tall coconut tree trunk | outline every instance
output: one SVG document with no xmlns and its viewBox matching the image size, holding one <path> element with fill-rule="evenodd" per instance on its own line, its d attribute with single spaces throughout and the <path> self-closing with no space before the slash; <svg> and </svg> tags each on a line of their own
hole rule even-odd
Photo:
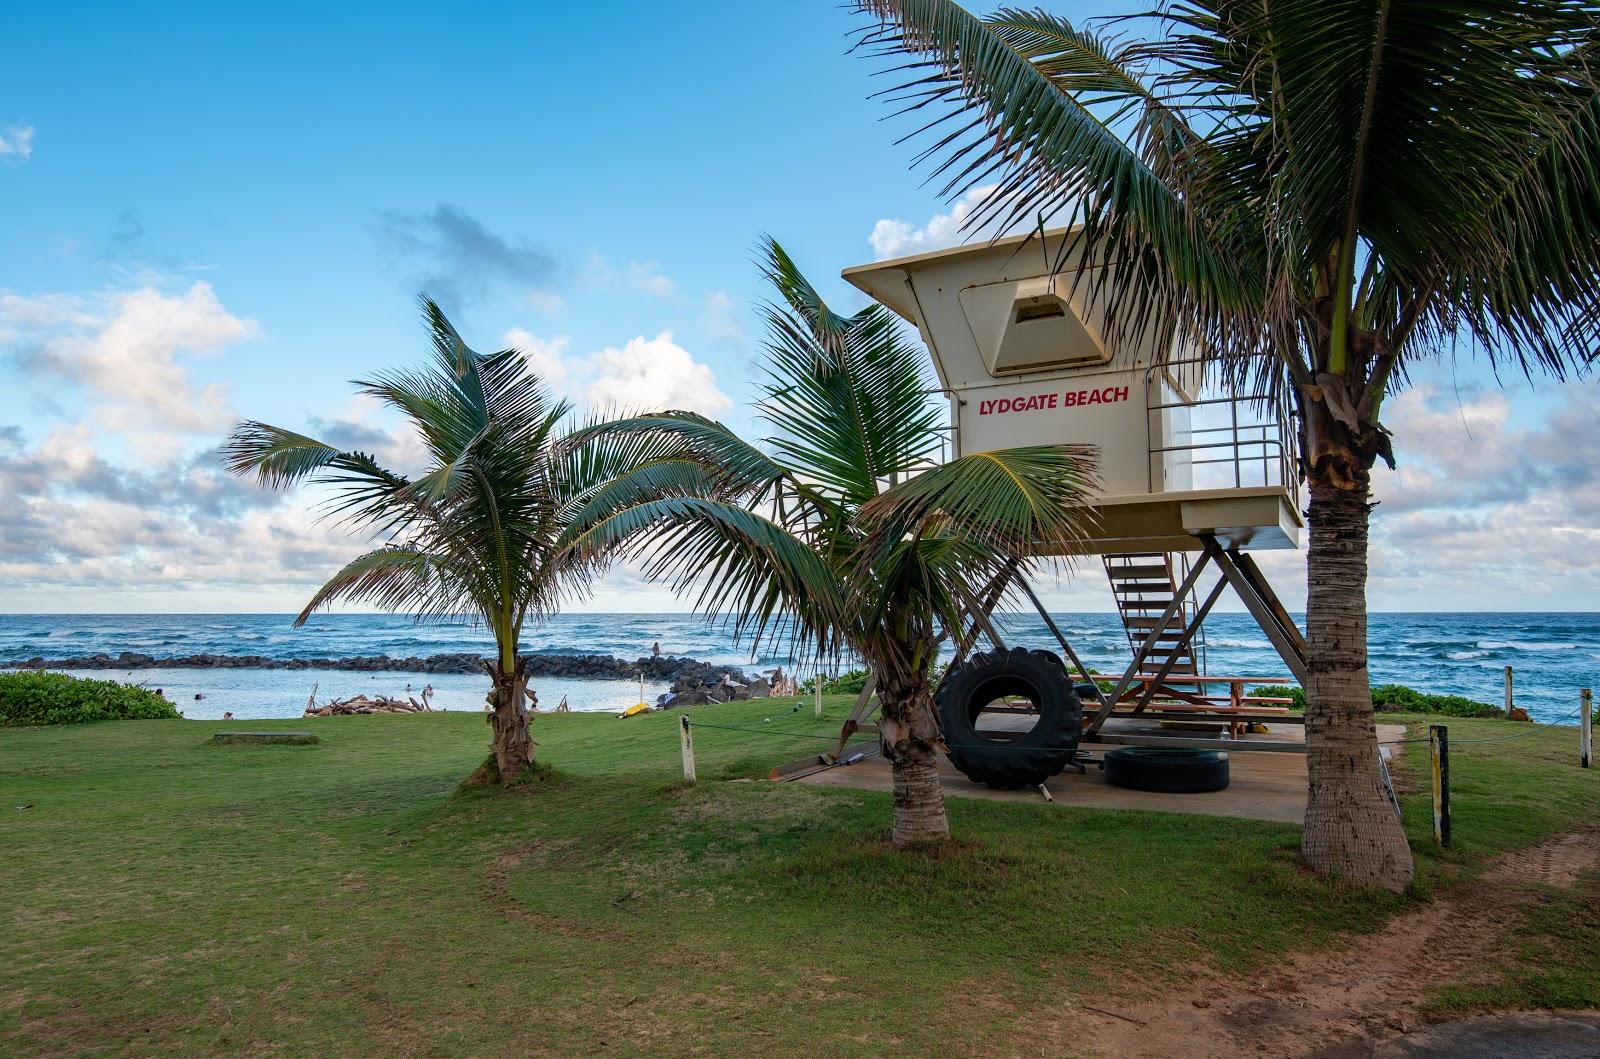
<svg viewBox="0 0 1600 1059">
<path fill-rule="evenodd" d="M 1302 848 L 1306 859 L 1316 871 L 1399 892 L 1409 885 L 1415 868 L 1405 835 L 1383 785 L 1369 681 L 1366 596 L 1370 482 L 1364 470 L 1353 481 L 1333 482 L 1325 475 L 1314 475 L 1310 484 L 1307 619 L 1309 681 L 1305 727 L 1309 784 Z"/>
<path fill-rule="evenodd" d="M 528 713 L 525 703 L 527 685 L 526 658 L 515 657 L 509 668 L 495 661 L 485 664 L 491 679 L 491 687 L 487 697 L 488 719 L 492 732 L 490 748 L 502 781 L 507 782 L 520 775 L 533 763 L 533 747 Z"/>
<path fill-rule="evenodd" d="M 949 838 L 949 827 L 936 762 L 942 743 L 942 735 L 926 673 L 903 668 L 888 660 L 874 664 L 880 708 L 880 737 L 884 755 L 891 762 L 894 800 L 892 844 L 900 849 L 933 846 Z"/>
</svg>

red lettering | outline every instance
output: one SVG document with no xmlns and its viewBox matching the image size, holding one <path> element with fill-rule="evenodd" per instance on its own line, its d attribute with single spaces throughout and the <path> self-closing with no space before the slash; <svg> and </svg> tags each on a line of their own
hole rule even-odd
<svg viewBox="0 0 1600 1059">
<path fill-rule="evenodd" d="M 1129 393 L 1129 387 L 1120 387 L 1115 392 L 1115 400 L 1120 402 L 1128 399 Z"/>
</svg>

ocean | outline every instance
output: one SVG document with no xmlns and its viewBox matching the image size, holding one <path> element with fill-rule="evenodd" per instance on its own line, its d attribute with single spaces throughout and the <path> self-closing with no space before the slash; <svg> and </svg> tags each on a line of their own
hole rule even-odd
<svg viewBox="0 0 1600 1059">
<path fill-rule="evenodd" d="M 200 654 L 253 654 L 285 659 L 387 654 L 395 658 L 467 651 L 492 652 L 492 637 L 472 624 L 423 624 L 398 615 L 324 614 L 297 630 L 286 614 L 120 614 L 116 615 L 0 615 L 0 667 L 38 656 L 49 659 L 133 651 L 160 657 Z M 1575 709 L 1580 688 L 1600 684 L 1600 613 L 1381 613 L 1370 617 L 1371 672 L 1373 683 L 1400 683 L 1435 692 L 1460 694 L 1498 706 L 1503 696 L 1503 666 L 1515 666 L 1517 702 L 1537 720 L 1556 721 Z M 231 669 L 86 670 L 78 675 L 131 681 L 161 688 L 190 717 L 209 720 L 230 712 L 240 718 L 298 717 L 314 687 L 319 701 L 361 693 L 416 694 L 431 683 L 436 706 L 453 710 L 481 710 L 487 679 L 473 674 Z M 524 651 L 611 654 L 628 660 L 648 654 L 656 642 L 664 653 L 759 670 L 792 665 L 784 650 L 771 644 L 756 652 L 733 641 L 725 625 L 687 614 L 570 614 L 556 617 L 525 635 Z M 1248 614 L 1213 614 L 1207 621 L 1207 661 L 1211 674 L 1287 678 L 1274 651 Z M 1130 657 L 1128 643 L 1115 614 L 1065 613 L 1053 617 L 1087 664 L 1104 672 L 1122 671 Z M 638 682 L 540 678 L 533 683 L 545 709 L 565 698 L 573 710 L 615 710 L 640 699 Z M 1056 645 L 1042 621 L 1032 613 L 998 617 L 1009 642 L 1048 649 Z M 648 702 L 667 688 L 647 682 L 643 690 Z"/>
</svg>

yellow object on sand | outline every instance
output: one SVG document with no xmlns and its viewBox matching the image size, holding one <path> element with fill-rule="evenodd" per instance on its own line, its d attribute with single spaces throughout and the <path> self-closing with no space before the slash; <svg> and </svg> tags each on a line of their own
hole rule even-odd
<svg viewBox="0 0 1600 1059">
<path fill-rule="evenodd" d="M 628 707 L 619 714 L 619 719 L 627 718 L 642 713 L 651 711 L 654 707 L 642 701 Z"/>
</svg>

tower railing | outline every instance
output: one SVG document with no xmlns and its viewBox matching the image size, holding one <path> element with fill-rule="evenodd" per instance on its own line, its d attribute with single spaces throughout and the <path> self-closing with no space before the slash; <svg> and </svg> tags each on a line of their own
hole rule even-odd
<svg viewBox="0 0 1600 1059">
<path fill-rule="evenodd" d="M 1298 436 L 1286 386 L 1279 386 L 1266 396 L 1240 395 L 1213 385 L 1192 396 L 1181 393 L 1168 379 L 1188 368 L 1198 375 L 1203 365 L 1193 360 L 1171 362 L 1151 371 L 1146 389 L 1150 434 L 1150 471 L 1152 492 L 1171 488 L 1160 483 L 1182 480 L 1189 489 L 1274 487 L 1286 489 L 1296 507 L 1300 506 L 1300 478 L 1298 468 Z"/>
</svg>

